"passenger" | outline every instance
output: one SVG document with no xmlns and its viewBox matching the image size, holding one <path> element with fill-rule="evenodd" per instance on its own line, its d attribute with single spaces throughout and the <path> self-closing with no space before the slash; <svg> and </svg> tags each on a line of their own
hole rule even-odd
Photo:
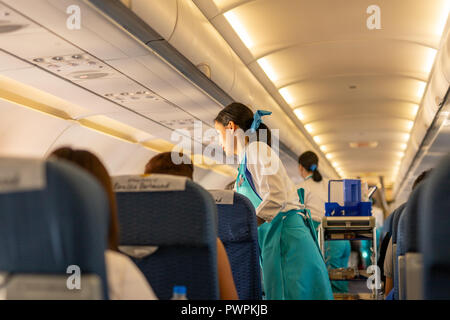
<svg viewBox="0 0 450 320">
<path fill-rule="evenodd" d="M 238 155 L 240 163 L 239 171 L 236 183 L 236 191 L 248 197 L 256 209 L 258 224 L 258 236 L 261 252 L 261 260 L 264 289 L 267 299 L 333 299 L 331 287 L 326 267 L 320 252 L 311 219 L 302 213 L 296 189 L 279 158 L 270 146 L 271 134 L 267 127 L 261 123 L 261 117 L 271 113 L 259 110 L 254 114 L 248 107 L 239 103 L 232 103 L 221 111 L 215 119 L 215 128 L 219 132 L 222 146 L 227 156 Z M 268 138 L 265 143 L 264 137 Z"/>
<path fill-rule="evenodd" d="M 388 245 L 384 261 L 384 265 L 385 285 L 385 296 L 387 296 L 392 290 L 394 286 L 394 280 L 393 282 L 394 276 L 393 259 L 392 238 L 391 238 Z M 412 187 L 412 191 L 424 180 L 428 177 L 432 169 L 423 172 L 418 176 L 414 182 Z"/>
<path fill-rule="evenodd" d="M 186 177 L 193 180 L 194 167 L 189 158 L 180 152 L 178 156 L 185 159 L 179 164 L 175 164 L 172 160 L 172 152 L 165 152 L 155 156 L 149 161 L 145 167 L 145 174 L 166 174 Z M 224 245 L 218 237 L 217 240 L 217 259 L 220 295 L 221 300 L 237 300 L 238 296 L 233 277 L 230 264 L 228 258 Z"/>
<path fill-rule="evenodd" d="M 145 277 L 131 259 L 119 252 L 118 248 L 119 236 L 119 228 L 116 199 L 113 190 L 110 177 L 106 169 L 98 158 L 90 152 L 82 150 L 74 150 L 70 148 L 61 148 L 54 151 L 51 156 L 72 162 L 86 170 L 96 177 L 105 190 L 108 197 L 110 210 L 110 221 L 108 239 L 108 248 L 105 252 L 105 260 L 109 293 L 109 300 L 156 300 L 157 298 Z"/>
<path fill-rule="evenodd" d="M 379 252 L 380 246 L 380 242 L 381 232 L 384 221 L 384 214 L 383 210 L 378 204 L 377 200 L 374 198 L 372 198 L 372 214 L 375 218 L 376 231 L 377 247 Z"/>
<path fill-rule="evenodd" d="M 313 151 L 307 151 L 300 155 L 298 161 L 300 174 L 304 180 L 296 187 L 300 193 L 300 188 L 304 189 L 304 203 L 307 209 L 311 211 L 314 226 L 316 233 L 325 213 L 325 204 L 328 200 L 328 184 L 320 173 L 318 166 L 319 158 Z M 349 240 L 334 240 L 325 242 L 325 258 L 328 269 L 347 268 L 351 250 L 351 246 Z M 333 293 L 344 293 L 348 292 L 348 281 L 331 281 Z"/>
</svg>

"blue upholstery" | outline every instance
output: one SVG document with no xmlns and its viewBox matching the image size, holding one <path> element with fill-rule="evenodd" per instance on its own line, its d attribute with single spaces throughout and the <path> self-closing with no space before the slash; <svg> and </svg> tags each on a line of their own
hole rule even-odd
<svg viewBox="0 0 450 320">
<path fill-rule="evenodd" d="M 390 237 L 392 233 L 392 225 L 395 209 L 384 221 L 381 232 L 381 237 L 383 240 L 386 235 L 387 235 Z"/>
<path fill-rule="evenodd" d="M 401 206 L 395 210 L 392 222 L 392 244 L 393 246 L 397 244 L 398 236 L 398 226 L 400 219 L 404 212 L 406 207 L 407 203 L 406 203 Z M 398 283 L 398 278 L 397 257 L 398 257 L 394 251 L 392 253 L 393 255 L 392 259 L 395 259 L 395 263 L 393 260 L 394 272 L 394 277 L 393 282 L 394 280 L 393 296 L 395 300 L 399 300 Z"/>
<path fill-rule="evenodd" d="M 187 296 L 189 300 L 210 299 L 219 299 L 217 267 L 217 207 L 211 195 L 199 185 L 187 179 L 185 191 L 131 192 L 116 192 L 120 229 L 120 245 L 127 246 L 158 246 L 158 250 L 149 256 L 139 259 L 131 257 L 146 277 L 159 299 L 171 299 L 173 286 L 178 285 L 183 285 L 187 287 Z"/>
<path fill-rule="evenodd" d="M 219 237 L 225 246 L 230 263 L 235 283 L 239 298 L 243 300 L 261 300 L 261 283 L 259 259 L 259 251 L 256 216 L 255 210 L 249 199 L 239 193 L 234 193 L 233 205 L 222 204 L 218 204 L 218 215 Z"/>
<path fill-rule="evenodd" d="M 423 255 L 423 286 L 424 290 L 423 295 L 424 299 L 450 299 L 450 197 L 450 153 L 443 158 L 424 183 L 423 193 L 420 204 L 419 227 L 419 250 Z"/>
<path fill-rule="evenodd" d="M 407 204 L 408 203 L 404 203 L 393 212 L 392 225 L 391 233 L 392 235 L 392 243 L 395 244 L 397 243 L 398 225 L 400 218 Z"/>
<path fill-rule="evenodd" d="M 107 247 L 107 243 L 109 216 L 109 204 L 105 193 L 102 187 L 91 175 L 67 162 L 50 160 L 45 163 L 46 186 L 40 190 L 4 193 L 0 193 L 0 270 L 10 273 L 66 274 L 67 266 L 72 265 L 79 265 L 82 274 L 97 274 L 102 281 L 104 298 L 108 298 L 104 253 Z"/>
<path fill-rule="evenodd" d="M 397 241 L 397 255 L 404 255 L 408 252 L 418 252 L 418 225 L 419 205 L 421 197 L 423 190 L 423 184 L 419 184 L 411 194 L 403 213 L 399 219 Z"/>
<path fill-rule="evenodd" d="M 392 212 L 384 221 L 384 223 L 382 229 L 381 244 L 379 250 L 380 252 L 379 256 L 378 263 L 377 263 L 380 268 L 382 280 L 385 281 L 384 270 L 384 262 L 386 258 L 386 253 L 388 246 L 392 236 L 393 221 L 395 216 L 397 215 L 399 211 L 403 210 L 403 209 L 406 204 L 407 203 L 404 203 Z"/>
<path fill-rule="evenodd" d="M 392 289 L 385 298 L 385 300 L 392 300 L 390 301 L 394 300 L 394 290 Z"/>
<path fill-rule="evenodd" d="M 422 190 L 422 184 L 420 184 L 412 192 L 402 212 L 398 221 L 397 232 L 397 250 L 395 258 L 397 262 L 399 256 L 404 256 L 408 252 L 417 252 L 418 234 L 418 222 L 419 202 Z M 394 295 L 395 299 L 399 299 L 399 274 L 398 263 L 396 268 L 394 271 Z"/>
</svg>

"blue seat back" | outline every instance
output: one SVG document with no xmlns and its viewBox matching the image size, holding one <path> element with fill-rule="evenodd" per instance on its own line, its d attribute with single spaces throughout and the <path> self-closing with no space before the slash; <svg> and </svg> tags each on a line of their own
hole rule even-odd
<svg viewBox="0 0 450 320">
<path fill-rule="evenodd" d="M 231 193 L 232 204 L 221 204 L 217 202 L 218 212 L 218 234 L 225 247 L 230 263 L 235 283 L 239 298 L 243 300 L 260 300 L 262 295 L 259 259 L 259 250 L 256 215 L 254 207 L 248 198 L 232 191 L 219 191 L 212 194 L 216 196 L 221 193 Z"/>
<path fill-rule="evenodd" d="M 392 255 L 394 270 L 394 281 L 393 296 L 395 300 L 398 300 L 398 278 L 397 259 L 397 255 L 394 249 L 397 245 L 398 235 L 398 225 L 401 217 L 405 209 L 407 203 L 405 203 L 394 211 L 394 215 L 392 219 L 392 237 L 391 235 L 393 250 Z"/>
<path fill-rule="evenodd" d="M 392 237 L 392 245 L 397 244 L 398 226 L 399 221 L 402 214 L 403 213 L 407 203 L 404 203 L 393 212 L 392 223 L 392 227 L 391 231 Z"/>
<path fill-rule="evenodd" d="M 0 270 L 8 273 L 41 274 L 63 274 L 69 276 L 66 272 L 70 265 L 80 266 L 81 274 L 95 274 L 99 276 L 103 285 L 103 297 L 107 299 L 108 295 L 104 253 L 107 247 L 109 216 L 109 204 L 103 187 L 90 174 L 67 162 L 50 160 L 45 162 L 27 159 L 14 159 L 15 165 L 6 159 L 0 159 L 0 180 L 5 183 L 5 178 L 1 171 L 10 170 L 10 174 L 16 170 L 16 177 L 20 177 L 22 169 L 27 177 L 41 173 L 43 183 L 40 187 L 21 190 L 0 191 Z"/>
<path fill-rule="evenodd" d="M 141 258 L 131 257 L 146 277 L 159 299 L 170 299 L 172 295 L 172 290 L 175 285 L 183 285 L 187 287 L 187 295 L 189 300 L 219 299 L 217 267 L 217 208 L 211 195 L 199 185 L 185 178 L 156 174 L 147 177 L 133 176 L 113 178 L 113 181 L 117 196 L 121 246 L 155 246 L 159 248 L 152 254 Z M 142 185 L 139 180 L 151 188 L 134 190 L 119 187 L 126 180 L 134 180 L 138 185 Z M 175 184 L 179 187 L 172 188 Z"/>
<path fill-rule="evenodd" d="M 423 256 L 423 295 L 424 299 L 450 299 L 450 197 L 450 153 L 443 158 L 424 183 L 424 189 L 420 204 L 419 227 L 419 250 Z"/>
<path fill-rule="evenodd" d="M 396 241 L 397 245 L 396 255 L 394 258 L 398 262 L 399 256 L 403 256 L 408 252 L 417 252 L 418 221 L 419 203 L 422 190 L 422 184 L 421 184 L 415 188 L 411 194 L 398 220 L 397 233 Z M 394 298 L 399 300 L 399 267 L 397 262 L 394 272 Z"/>
<path fill-rule="evenodd" d="M 390 237 L 392 233 L 392 222 L 395 210 L 384 220 L 384 221 L 381 232 L 381 237 L 383 240 L 386 235 L 387 235 Z"/>
<path fill-rule="evenodd" d="M 413 191 L 410 196 L 403 212 L 399 220 L 398 226 L 397 245 L 397 255 L 404 255 L 408 252 L 418 252 L 418 234 L 419 228 L 418 228 L 419 204 L 421 200 L 421 196 L 423 192 L 423 185 L 419 184 Z"/>
</svg>

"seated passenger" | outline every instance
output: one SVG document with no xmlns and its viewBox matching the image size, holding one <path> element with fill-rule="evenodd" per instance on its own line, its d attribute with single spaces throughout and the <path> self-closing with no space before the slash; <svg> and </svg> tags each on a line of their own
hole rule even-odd
<svg viewBox="0 0 450 320">
<path fill-rule="evenodd" d="M 390 293 L 394 286 L 394 276 L 393 259 L 392 242 L 392 238 L 391 238 L 388 245 L 386 252 L 384 263 L 385 286 L 385 297 Z M 432 169 L 431 169 L 421 173 L 416 179 L 413 184 L 412 189 L 413 190 L 429 175 Z"/>
<path fill-rule="evenodd" d="M 54 151 L 51 155 L 59 159 L 63 159 L 72 162 L 86 170 L 96 177 L 105 190 L 109 200 L 110 210 L 110 220 L 108 240 L 108 250 L 105 251 L 105 260 L 109 293 L 110 300 L 156 300 L 157 298 L 147 281 L 145 277 L 131 259 L 119 252 L 118 248 L 119 234 L 116 199 L 113 191 L 110 177 L 106 169 L 98 158 L 90 152 L 81 150 L 73 150 L 70 148 L 61 148 Z"/>
<path fill-rule="evenodd" d="M 175 164 L 172 160 L 172 152 L 165 152 L 155 156 L 149 161 L 145 167 L 145 174 L 166 174 L 186 177 L 193 180 L 193 172 L 194 168 L 189 158 L 180 153 L 177 158 L 184 158 L 183 163 Z M 219 238 L 217 238 L 217 259 L 219 283 L 220 297 L 223 300 L 237 300 L 238 298 L 237 291 L 234 282 L 228 257 L 223 244 Z"/>
</svg>

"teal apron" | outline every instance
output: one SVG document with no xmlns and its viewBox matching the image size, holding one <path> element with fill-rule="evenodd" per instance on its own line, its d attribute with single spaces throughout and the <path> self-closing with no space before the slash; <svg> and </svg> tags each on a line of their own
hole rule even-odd
<svg viewBox="0 0 450 320">
<path fill-rule="evenodd" d="M 326 241 L 324 245 L 325 249 L 326 262 L 327 268 L 333 269 L 344 268 L 348 268 L 348 261 L 350 256 L 351 250 L 350 242 L 347 240 L 335 240 L 331 241 Z M 348 281 L 331 281 L 332 289 L 333 293 L 348 293 Z M 300 187 L 297 191 L 299 198 L 301 204 L 304 204 L 304 189 Z M 313 221 L 313 225 L 316 236 L 318 232 L 317 230 L 321 223 L 319 222 Z M 312 177 L 312 176 L 305 178 L 308 179 Z"/>
<path fill-rule="evenodd" d="M 262 268 L 264 290 L 268 300 L 332 300 L 333 296 L 327 270 L 319 249 L 310 217 L 306 219 L 299 214 L 300 210 L 291 210 L 287 212 L 280 212 L 270 223 L 266 222 L 258 227 L 258 237 L 261 255 L 260 260 Z M 249 198 L 256 209 L 262 201 L 256 191 L 250 174 L 246 166 L 246 155 L 240 166 L 236 184 L 237 192 Z"/>
</svg>

